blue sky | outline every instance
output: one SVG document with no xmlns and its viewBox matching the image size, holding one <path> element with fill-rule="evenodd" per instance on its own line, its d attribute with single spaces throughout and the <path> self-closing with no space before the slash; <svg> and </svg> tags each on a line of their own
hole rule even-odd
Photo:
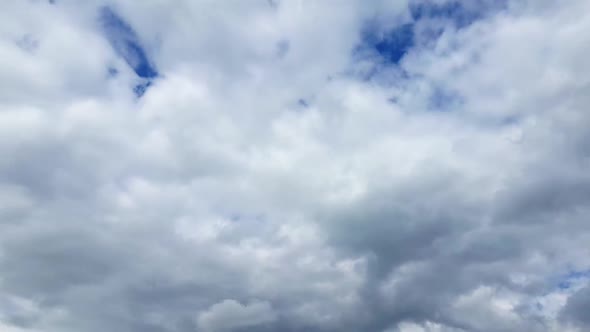
<svg viewBox="0 0 590 332">
<path fill-rule="evenodd" d="M 146 80 L 134 86 L 133 91 L 139 98 L 143 95 L 151 85 L 153 79 L 158 77 L 158 72 L 152 59 L 148 56 L 148 52 L 144 48 L 141 41 L 132 27 L 111 8 L 106 6 L 100 9 L 100 21 L 103 27 L 105 36 L 117 54 L 124 59 L 126 63 L 130 66 L 137 76 Z M 115 73 L 112 69 L 109 73 Z"/>
</svg>

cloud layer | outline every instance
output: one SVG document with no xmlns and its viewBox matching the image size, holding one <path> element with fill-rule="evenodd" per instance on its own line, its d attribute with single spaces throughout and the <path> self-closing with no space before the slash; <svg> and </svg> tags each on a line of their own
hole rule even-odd
<svg viewBox="0 0 590 332">
<path fill-rule="evenodd" d="M 291 1 L 136 1 L 10 0 L 3 4 L 0 25 L 0 190 L 0 330 L 11 332 L 57 332 L 142 331 L 155 332 L 342 331 L 346 332 L 583 331 L 590 329 L 587 311 L 590 300 L 590 117 L 586 109 L 590 99 L 590 3 L 582 0 L 548 1 L 529 0 Z"/>
</svg>

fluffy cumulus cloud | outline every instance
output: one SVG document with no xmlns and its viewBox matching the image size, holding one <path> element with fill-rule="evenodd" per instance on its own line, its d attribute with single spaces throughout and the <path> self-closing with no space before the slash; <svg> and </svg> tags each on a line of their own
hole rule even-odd
<svg viewBox="0 0 590 332">
<path fill-rule="evenodd" d="M 247 332 L 251 331 L 438 332 L 588 331 L 590 327 L 590 113 L 590 2 L 583 0 L 423 0 L 333 1 L 289 0 L 203 1 L 124 0 L 3 0 L 0 30 L 0 330 L 11 332 Z"/>
<path fill-rule="evenodd" d="M 233 300 L 226 300 L 212 306 L 209 311 L 202 313 L 198 318 L 198 325 L 205 331 L 214 331 L 238 329 L 242 327 L 257 326 L 268 322 L 272 322 L 275 318 L 274 313 L 267 302 L 261 303 L 254 303 L 244 306 Z"/>
</svg>

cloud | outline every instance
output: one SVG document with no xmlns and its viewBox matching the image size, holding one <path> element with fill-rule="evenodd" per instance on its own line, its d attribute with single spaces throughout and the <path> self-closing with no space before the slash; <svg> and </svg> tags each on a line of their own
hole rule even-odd
<svg viewBox="0 0 590 332">
<path fill-rule="evenodd" d="M 265 324 L 273 321 L 277 318 L 269 302 L 254 302 L 244 305 L 232 300 L 225 300 L 210 307 L 208 311 L 199 314 L 198 319 L 198 326 L 205 331 L 213 331 L 234 330 L 239 328 L 256 326 Z"/>
<path fill-rule="evenodd" d="M 588 96 L 590 8 L 585 1 L 464 1 L 350 1 L 338 4 L 312 1 L 197 2 L 67 1 L 8 1 L 2 9 L 9 14 L 0 24 L 0 240 L 0 330 L 24 332 L 94 332 L 107 330 L 175 332 L 202 331 L 389 331 L 582 331 L 589 325 L 582 314 L 588 299 L 586 272 L 590 267 L 589 193 Z"/>
<path fill-rule="evenodd" d="M 587 285 L 586 287 L 580 290 L 575 293 L 568 299 L 567 303 L 563 309 L 562 315 L 565 319 L 574 323 L 578 325 L 583 328 L 590 326 L 590 321 L 587 316 L 586 312 L 589 304 L 590 306 L 590 289 Z"/>
</svg>

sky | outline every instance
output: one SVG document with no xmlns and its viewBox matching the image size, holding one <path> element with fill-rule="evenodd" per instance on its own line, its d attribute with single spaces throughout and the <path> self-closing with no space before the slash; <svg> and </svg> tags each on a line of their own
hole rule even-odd
<svg viewBox="0 0 590 332">
<path fill-rule="evenodd" d="M 586 0 L 243 0 L 227 1 L 205 0 L 5 0 L 0 3 L 0 332 L 490 332 L 581 332 L 590 330 L 590 91 L 590 2 Z"/>
</svg>

